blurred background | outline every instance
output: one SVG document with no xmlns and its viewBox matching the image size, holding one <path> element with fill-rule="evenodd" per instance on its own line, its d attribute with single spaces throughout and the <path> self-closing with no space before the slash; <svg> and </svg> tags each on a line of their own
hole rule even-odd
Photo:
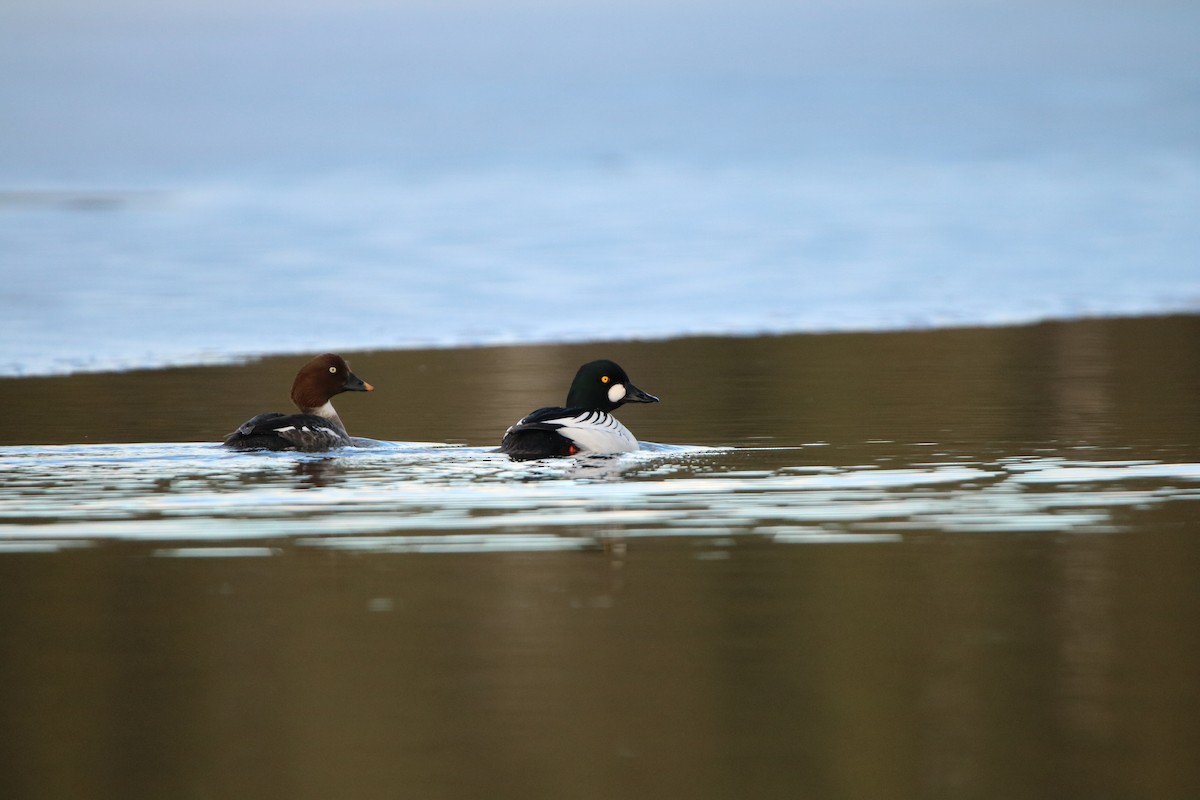
<svg viewBox="0 0 1200 800">
<path fill-rule="evenodd" d="M 0 21 L 0 375 L 25 375 L 219 362 L 266 353 L 831 330 L 873 330 L 1195 310 L 1200 304 L 1200 49 L 1200 7 L 1185 2 L 968 2 L 622 2 L 377 2 L 373 0 L 212 2 L 8 0 Z"/>
</svg>

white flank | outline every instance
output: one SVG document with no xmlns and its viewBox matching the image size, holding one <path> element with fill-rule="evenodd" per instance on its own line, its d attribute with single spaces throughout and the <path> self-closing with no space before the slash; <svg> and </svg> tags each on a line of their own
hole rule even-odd
<svg viewBox="0 0 1200 800">
<path fill-rule="evenodd" d="M 563 426 L 557 432 L 572 440 L 582 451 L 598 453 L 633 452 L 639 449 L 638 442 L 631 432 L 614 417 L 606 413 L 596 411 L 592 411 L 575 417 L 566 417 L 549 421 Z"/>
<path fill-rule="evenodd" d="M 287 427 L 282 427 L 274 429 L 277 432 L 282 433 L 291 431 L 295 430 L 295 426 L 285 426 Z"/>
</svg>

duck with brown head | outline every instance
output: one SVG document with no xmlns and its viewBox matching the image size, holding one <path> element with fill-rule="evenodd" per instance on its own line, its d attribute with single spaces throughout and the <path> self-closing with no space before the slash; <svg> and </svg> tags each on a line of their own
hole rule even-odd
<svg viewBox="0 0 1200 800">
<path fill-rule="evenodd" d="M 224 445 L 236 449 L 294 450 L 316 452 L 354 444 L 331 402 L 333 395 L 348 391 L 373 391 L 373 387 L 354 374 L 341 356 L 329 352 L 312 359 L 299 370 L 292 387 L 291 398 L 300 414 L 264 413 L 253 417 L 224 438 Z"/>
</svg>

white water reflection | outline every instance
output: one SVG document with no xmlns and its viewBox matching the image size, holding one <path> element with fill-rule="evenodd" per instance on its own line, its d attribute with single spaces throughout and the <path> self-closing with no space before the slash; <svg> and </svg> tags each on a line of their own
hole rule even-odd
<svg viewBox="0 0 1200 800">
<path fill-rule="evenodd" d="M 810 458 L 813 451 L 707 449 L 659 446 L 621 457 L 517 464 L 490 450 L 419 443 L 383 444 L 329 456 L 230 453 L 212 444 L 155 444 L 3 448 L 0 452 L 0 553 L 51 551 L 103 541 L 132 540 L 181 543 L 157 553 L 176 557 L 270 555 L 279 549 L 227 543 L 275 538 L 293 546 L 393 552 L 441 552 L 581 549 L 614 539 L 682 537 L 699 539 L 761 537 L 788 544 L 895 541 L 918 533 L 1055 532 L 1100 533 L 1120 531 L 1131 523 L 1114 518 L 1119 509 L 1143 510 L 1174 502 L 1200 499 L 1200 464 L 1141 461 L 1069 461 L 1060 457 L 1010 456 L 992 462 L 959 460 L 884 469 L 870 463 L 847 467 L 779 462 L 781 457 Z"/>
</svg>

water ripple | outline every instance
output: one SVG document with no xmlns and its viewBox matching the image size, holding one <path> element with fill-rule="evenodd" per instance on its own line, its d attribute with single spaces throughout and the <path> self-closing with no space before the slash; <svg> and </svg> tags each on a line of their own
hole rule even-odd
<svg viewBox="0 0 1200 800">
<path fill-rule="evenodd" d="M 613 457 L 516 463 L 489 450 L 422 443 L 376 443 L 327 456 L 281 453 L 231 453 L 211 444 L 81 445 L 0 448 L 0 553 L 50 552 L 120 539 L 175 544 L 154 554 L 175 557 L 238 557 L 272 555 L 289 547 L 401 553 L 581 550 L 614 539 L 685 537 L 710 540 L 752 536 L 783 544 L 892 542 L 927 533 L 1099 533 L 1123 530 L 1116 512 L 1200 498 L 1200 464 L 1149 461 L 1081 461 L 1052 456 L 1010 456 L 993 461 L 965 459 L 890 468 L 872 464 L 844 467 L 799 462 L 825 450 L 723 449 L 653 445 L 639 453 Z"/>
</svg>

